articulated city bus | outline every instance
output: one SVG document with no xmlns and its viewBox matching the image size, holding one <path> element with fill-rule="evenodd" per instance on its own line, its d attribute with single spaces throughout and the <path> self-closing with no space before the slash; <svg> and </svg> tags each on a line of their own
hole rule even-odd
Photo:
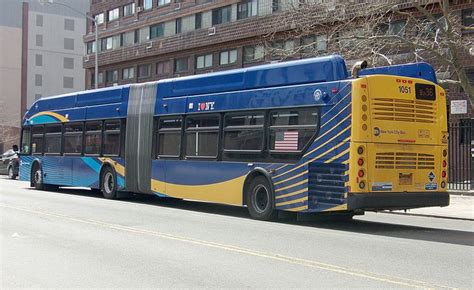
<svg viewBox="0 0 474 290">
<path fill-rule="evenodd" d="M 43 98 L 35 102 L 25 115 L 22 130 L 20 179 L 29 181 L 36 189 L 48 189 L 60 186 L 78 186 L 101 190 L 106 198 L 116 198 L 121 191 L 242 206 L 246 205 L 252 218 L 271 219 L 277 212 L 288 211 L 300 213 L 314 212 L 357 213 L 387 209 L 405 209 L 430 206 L 445 206 L 449 204 L 447 189 L 447 141 L 445 92 L 436 82 L 435 74 L 431 66 L 425 63 L 361 69 L 351 77 L 341 56 L 328 56 L 200 75 L 106 88 Z"/>
</svg>

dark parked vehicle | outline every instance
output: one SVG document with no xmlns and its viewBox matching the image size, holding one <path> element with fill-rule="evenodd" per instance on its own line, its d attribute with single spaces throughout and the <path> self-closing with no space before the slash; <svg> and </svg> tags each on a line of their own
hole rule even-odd
<svg viewBox="0 0 474 290">
<path fill-rule="evenodd" d="M 8 174 L 8 175 L 10 179 L 14 179 L 18 176 L 19 168 L 19 158 L 17 153 L 18 149 L 14 147 L 15 148 L 5 151 L 0 157 L 0 174 Z"/>
</svg>

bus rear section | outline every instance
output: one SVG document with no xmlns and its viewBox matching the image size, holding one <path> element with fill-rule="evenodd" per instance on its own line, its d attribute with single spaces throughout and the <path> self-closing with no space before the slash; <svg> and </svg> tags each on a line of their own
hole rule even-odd
<svg viewBox="0 0 474 290">
<path fill-rule="evenodd" d="M 353 210 L 407 209 L 411 208 L 449 205 L 447 170 L 447 143 L 446 96 L 444 90 L 436 84 L 421 79 L 382 75 L 371 75 L 353 81 L 353 93 L 352 128 L 350 152 L 347 209 Z"/>
</svg>

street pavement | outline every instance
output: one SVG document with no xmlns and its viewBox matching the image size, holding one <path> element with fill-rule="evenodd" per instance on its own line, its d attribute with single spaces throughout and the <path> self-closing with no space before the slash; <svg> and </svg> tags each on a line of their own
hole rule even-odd
<svg viewBox="0 0 474 290">
<path fill-rule="evenodd" d="M 138 196 L 121 200 L 105 200 L 96 192 L 67 188 L 54 192 L 30 190 L 26 182 L 12 181 L 0 176 L 0 288 L 26 287 L 59 288 L 82 287 L 135 288 L 139 287 L 278 288 L 473 288 L 474 232 L 473 221 L 384 213 L 368 213 L 349 222 L 279 220 L 275 222 L 263 222 L 250 219 L 245 208 L 186 201 L 167 200 L 146 196 Z"/>
</svg>

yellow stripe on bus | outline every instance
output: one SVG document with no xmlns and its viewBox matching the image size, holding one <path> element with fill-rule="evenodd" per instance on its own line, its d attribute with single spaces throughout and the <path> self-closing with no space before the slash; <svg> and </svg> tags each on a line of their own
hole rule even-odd
<svg viewBox="0 0 474 290">
<path fill-rule="evenodd" d="M 282 206 L 296 203 L 303 202 L 309 198 L 306 195 L 305 197 L 294 200 L 282 202 L 281 203 L 277 203 L 276 206 Z"/>
<path fill-rule="evenodd" d="M 285 190 L 289 188 L 295 187 L 302 184 L 307 183 L 308 180 L 306 179 L 303 180 L 294 184 L 289 185 L 275 190 L 275 192 L 277 192 Z"/>
<path fill-rule="evenodd" d="M 278 198 L 276 199 L 283 198 L 299 194 L 304 192 L 308 190 L 308 188 L 306 188 L 292 192 L 282 195 L 275 197 Z"/>
<path fill-rule="evenodd" d="M 284 180 L 277 182 L 274 183 L 274 185 L 277 185 L 291 180 L 301 176 L 308 173 L 308 170 L 306 170 L 298 174 Z"/>
</svg>

